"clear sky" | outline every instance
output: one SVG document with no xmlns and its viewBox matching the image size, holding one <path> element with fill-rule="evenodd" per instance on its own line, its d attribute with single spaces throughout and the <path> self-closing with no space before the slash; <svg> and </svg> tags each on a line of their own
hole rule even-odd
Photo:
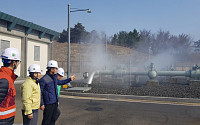
<svg viewBox="0 0 200 125">
<path fill-rule="evenodd" d="M 82 23 L 85 27 L 87 31 L 97 30 L 98 31 L 103 31 L 110 36 L 121 31 L 131 31 L 135 28 L 139 31 L 144 29 L 149 30 L 153 33 L 157 33 L 160 29 L 165 31 L 169 31 L 171 34 L 176 35 L 184 33 L 184 34 L 188 34 L 195 40 L 200 40 L 200 0 L 0 0 L 0 11 L 20 18 L 59 32 L 62 32 L 63 29 L 67 29 L 67 6 L 69 2 L 72 8 L 86 9 L 87 8 L 91 9 L 92 13 L 90 14 L 83 12 L 77 12 L 71 13 L 71 28 L 78 22 Z"/>
</svg>

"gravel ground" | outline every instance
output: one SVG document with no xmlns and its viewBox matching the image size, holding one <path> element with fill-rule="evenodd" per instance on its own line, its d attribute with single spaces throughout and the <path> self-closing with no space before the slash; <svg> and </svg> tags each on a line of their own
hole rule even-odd
<svg viewBox="0 0 200 125">
<path fill-rule="evenodd" d="M 161 83 L 157 86 L 147 86 L 143 84 L 139 84 L 135 86 L 129 86 L 127 82 L 127 84 L 125 83 L 116 84 L 116 82 L 107 82 L 99 83 L 98 81 L 94 81 L 91 85 L 92 89 L 89 91 L 86 92 L 89 93 L 108 94 L 114 94 L 129 95 L 148 96 L 152 96 L 169 97 L 188 98 L 200 98 L 200 84 L 187 85 L 185 84 L 177 84 Z M 77 84 L 73 84 L 73 86 L 83 86 L 86 84 L 79 84 L 75 83 Z"/>
</svg>

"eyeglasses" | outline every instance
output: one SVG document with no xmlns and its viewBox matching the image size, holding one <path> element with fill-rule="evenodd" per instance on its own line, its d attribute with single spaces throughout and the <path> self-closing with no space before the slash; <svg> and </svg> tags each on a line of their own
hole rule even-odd
<svg viewBox="0 0 200 125">
<path fill-rule="evenodd" d="M 21 61 L 21 60 L 16 61 L 19 62 L 20 65 Z"/>
</svg>

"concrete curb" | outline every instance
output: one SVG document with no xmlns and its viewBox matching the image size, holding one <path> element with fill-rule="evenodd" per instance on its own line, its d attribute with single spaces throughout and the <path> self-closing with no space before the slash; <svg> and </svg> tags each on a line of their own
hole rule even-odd
<svg viewBox="0 0 200 125">
<path fill-rule="evenodd" d="M 67 92 L 61 91 L 61 94 L 64 95 L 72 96 L 87 97 L 94 97 L 99 98 L 114 99 L 112 100 L 119 99 L 127 99 L 142 100 L 157 101 L 162 101 L 177 102 L 193 103 L 197 103 L 200 104 L 200 99 L 186 98 L 180 98 L 166 97 L 162 97 L 146 96 L 142 96 L 128 95 L 124 95 L 108 94 L 101 94 L 85 93 L 69 92 Z"/>
</svg>

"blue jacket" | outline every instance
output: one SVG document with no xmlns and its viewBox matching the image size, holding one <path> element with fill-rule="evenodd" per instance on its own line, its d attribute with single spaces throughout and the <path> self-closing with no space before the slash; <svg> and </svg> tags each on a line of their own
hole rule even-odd
<svg viewBox="0 0 200 125">
<path fill-rule="evenodd" d="M 57 85 L 63 85 L 71 81 L 71 78 L 64 80 L 59 80 L 57 79 L 57 75 L 52 75 L 47 72 L 39 81 L 41 92 L 41 106 L 43 105 L 57 103 L 59 101 L 57 89 Z"/>
</svg>

